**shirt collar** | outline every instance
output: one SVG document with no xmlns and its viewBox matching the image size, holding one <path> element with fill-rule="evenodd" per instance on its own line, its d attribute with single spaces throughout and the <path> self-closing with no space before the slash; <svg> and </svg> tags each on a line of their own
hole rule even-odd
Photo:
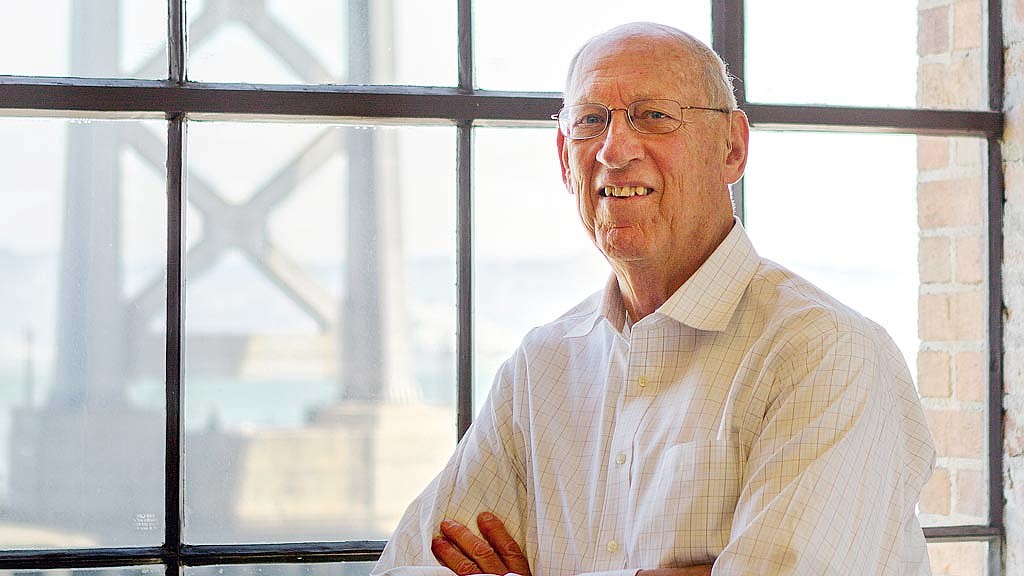
<svg viewBox="0 0 1024 576">
<path fill-rule="evenodd" d="M 700 267 L 657 311 L 693 328 L 708 331 L 725 331 L 761 260 L 738 219 L 727 237 Z"/>
<path fill-rule="evenodd" d="M 653 314 L 662 314 L 692 328 L 718 332 L 725 330 L 743 295 L 758 269 L 761 259 L 741 223 L 737 219 L 729 234 L 693 275 L 663 304 Z M 604 287 L 604 291 L 599 310 L 586 322 L 579 323 L 566 332 L 565 337 L 586 336 L 602 318 L 616 331 L 621 333 L 626 324 L 626 304 L 618 287 L 618 281 L 612 273 Z"/>
<path fill-rule="evenodd" d="M 626 316 L 625 306 L 618 288 L 617 279 L 615 274 L 611 274 L 605 286 L 599 306 L 591 310 L 585 321 L 579 322 L 566 332 L 565 337 L 582 337 L 590 333 L 601 320 L 606 319 L 615 330 L 621 332 L 625 322 Z"/>
<path fill-rule="evenodd" d="M 698 269 L 655 313 L 663 314 L 696 329 L 710 331 L 720 331 L 725 330 L 761 260 L 738 219 L 729 234 Z M 616 276 L 611 274 L 605 286 L 600 307 L 590 321 L 579 323 L 567 333 L 567 337 L 583 336 L 590 332 L 600 319 L 606 319 L 612 328 L 621 333 L 626 322 L 626 311 Z"/>
</svg>

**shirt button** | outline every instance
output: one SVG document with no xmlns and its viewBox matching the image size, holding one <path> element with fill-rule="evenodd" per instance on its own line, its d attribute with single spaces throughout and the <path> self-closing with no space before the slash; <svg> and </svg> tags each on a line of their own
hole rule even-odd
<svg viewBox="0 0 1024 576">
<path fill-rule="evenodd" d="M 618 551 L 619 547 L 618 543 L 614 540 L 611 540 L 607 543 L 606 547 L 607 551 L 611 553 Z"/>
<path fill-rule="evenodd" d="M 648 377 L 644 376 L 640 376 L 637 381 L 638 385 L 642 388 L 646 386 L 649 382 L 649 381 Z"/>
<path fill-rule="evenodd" d="M 616 455 L 615 462 L 620 465 L 624 464 L 626 462 L 627 458 L 625 454 L 624 453 L 620 453 Z"/>
</svg>

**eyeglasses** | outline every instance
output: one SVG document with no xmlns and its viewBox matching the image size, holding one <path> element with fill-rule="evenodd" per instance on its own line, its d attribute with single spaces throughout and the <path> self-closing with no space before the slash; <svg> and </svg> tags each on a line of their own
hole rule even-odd
<svg viewBox="0 0 1024 576">
<path fill-rule="evenodd" d="M 639 133 L 650 134 L 665 134 L 680 128 L 682 111 L 692 109 L 731 113 L 730 109 L 695 106 L 683 106 L 676 101 L 667 99 L 646 99 L 633 102 L 625 108 L 610 108 L 602 104 L 588 103 L 566 106 L 550 117 L 558 121 L 559 129 L 565 137 L 574 140 L 584 140 L 599 136 L 605 132 L 610 122 L 612 111 L 624 110 L 631 127 Z"/>
</svg>

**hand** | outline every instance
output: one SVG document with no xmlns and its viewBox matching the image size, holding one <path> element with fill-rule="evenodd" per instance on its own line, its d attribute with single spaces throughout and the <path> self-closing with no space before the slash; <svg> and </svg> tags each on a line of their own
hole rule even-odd
<svg viewBox="0 0 1024 576">
<path fill-rule="evenodd" d="M 663 568 L 644 570 L 640 570 L 637 576 L 711 576 L 712 565 L 700 565 L 698 566 L 692 566 L 681 568 Z"/>
<path fill-rule="evenodd" d="M 484 512 L 477 516 L 477 525 L 484 539 L 475 535 L 465 526 L 453 520 L 444 520 L 440 526 L 441 534 L 433 539 L 431 547 L 433 554 L 442 565 L 450 569 L 460 576 L 485 573 L 502 575 L 511 572 L 525 576 L 531 576 L 530 568 L 526 557 L 520 547 L 507 531 L 499 518 L 488 512 Z"/>
</svg>

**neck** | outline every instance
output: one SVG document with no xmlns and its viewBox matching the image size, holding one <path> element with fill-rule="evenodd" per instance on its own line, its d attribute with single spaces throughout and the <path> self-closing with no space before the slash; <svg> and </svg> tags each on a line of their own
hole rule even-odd
<svg viewBox="0 0 1024 576">
<path fill-rule="evenodd" d="M 673 279 L 653 267 L 637 266 L 634 262 L 626 265 L 612 264 L 624 305 L 632 322 L 637 322 L 659 308 L 689 277 L 692 273 Z"/>
<path fill-rule="evenodd" d="M 730 225 L 712 241 L 707 243 L 701 252 L 679 251 L 676 258 L 641 259 L 625 261 L 613 261 L 609 259 L 615 274 L 624 305 L 633 323 L 637 322 L 655 311 L 671 297 L 703 264 L 726 237 L 733 227 L 730 220 Z"/>
</svg>

